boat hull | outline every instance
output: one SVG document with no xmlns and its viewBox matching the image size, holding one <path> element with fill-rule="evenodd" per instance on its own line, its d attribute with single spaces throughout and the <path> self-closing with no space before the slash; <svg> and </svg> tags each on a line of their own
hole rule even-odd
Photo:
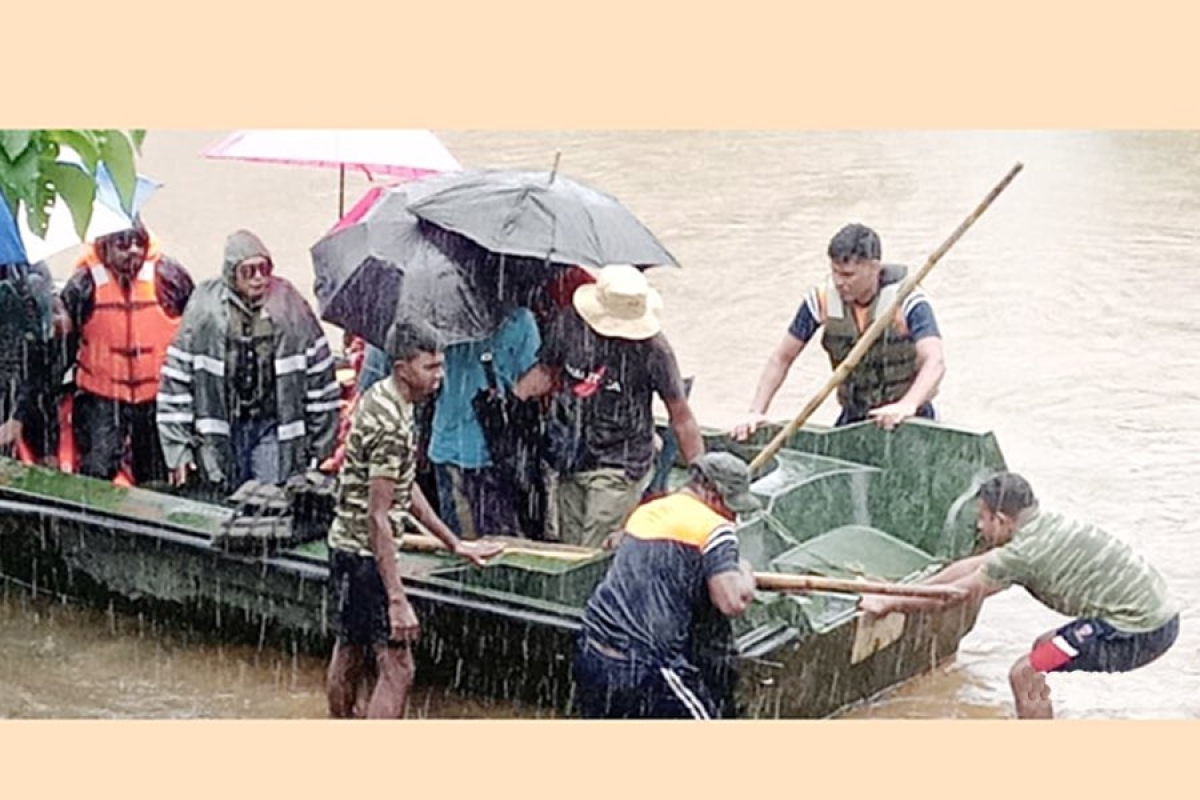
<svg viewBox="0 0 1200 800">
<path fill-rule="evenodd" d="M 170 624 L 224 639 L 323 653 L 331 646 L 327 563 L 319 543 L 267 556 L 237 555 L 212 546 L 216 524 L 224 510 L 139 489 L 117 489 L 97 481 L 4 461 L 0 466 L 0 574 L 76 598 L 148 612 Z M 477 570 L 445 555 L 405 553 L 400 560 L 407 589 L 422 622 L 422 640 L 417 650 L 419 679 L 462 692 L 512 701 L 533 715 L 569 715 L 572 698 L 571 665 L 584 602 L 607 568 L 607 554 L 567 567 L 529 563 Z M 736 628 L 736 715 L 759 718 L 825 717 L 931 669 L 950 658 L 975 623 L 977 605 L 871 622 L 854 611 L 854 595 L 781 596 L 767 593 Z M 837 526 L 820 536 L 793 533 L 813 519 L 812 491 L 827 498 L 833 520 L 865 522 L 884 515 L 857 501 L 867 475 L 878 481 L 880 467 L 862 468 L 826 455 L 811 456 L 802 498 L 790 490 L 773 494 L 763 481 L 773 512 L 786 523 L 798 502 L 810 510 L 781 534 L 760 521 L 740 528 L 744 553 L 758 565 L 803 571 L 814 557 L 827 558 L 836 546 L 871 544 L 878 556 L 872 574 L 895 578 L 946 557 L 965 554 L 971 543 L 961 538 L 960 509 L 948 502 L 939 510 L 946 533 L 924 550 L 863 525 Z M 989 438 L 980 452 L 965 459 L 976 473 L 1003 463 Z M 929 533 L 911 525 L 915 541 L 929 540 Z M 958 483 L 941 494 L 966 497 Z M 837 448 L 809 441 L 811 453 Z M 813 530 L 829 530 L 832 522 L 812 522 Z"/>
</svg>

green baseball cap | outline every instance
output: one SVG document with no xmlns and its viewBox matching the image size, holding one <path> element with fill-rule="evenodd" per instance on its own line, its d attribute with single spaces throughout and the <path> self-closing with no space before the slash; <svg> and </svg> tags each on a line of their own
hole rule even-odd
<svg viewBox="0 0 1200 800">
<path fill-rule="evenodd" d="M 692 461 L 691 468 L 708 480 L 721 495 L 726 505 L 732 510 L 738 513 L 751 513 L 761 509 L 761 505 L 750 491 L 750 472 L 747 463 L 737 456 L 728 452 L 709 452 Z"/>
</svg>

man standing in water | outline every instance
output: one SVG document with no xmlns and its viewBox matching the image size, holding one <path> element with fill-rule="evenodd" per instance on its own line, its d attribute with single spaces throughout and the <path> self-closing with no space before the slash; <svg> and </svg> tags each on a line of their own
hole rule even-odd
<svg viewBox="0 0 1200 800">
<path fill-rule="evenodd" d="M 1017 584 L 1051 609 L 1076 619 L 1037 638 L 1030 652 L 1013 663 L 1009 676 L 1019 718 L 1053 718 L 1053 710 L 1045 672 L 1127 672 L 1154 661 L 1172 646 L 1178 634 L 1179 609 L 1160 574 L 1126 544 L 1093 525 L 1078 522 L 1055 513 L 1040 511 L 1030 485 L 1019 474 L 999 473 L 979 488 L 977 527 L 982 539 L 995 549 L 954 562 L 928 581 L 966 589 L 966 599 L 977 601 Z M 876 617 L 898 611 L 917 611 L 941 606 L 941 600 L 864 595 L 859 608 Z"/>
<path fill-rule="evenodd" d="M 680 490 L 638 507 L 626 520 L 616 554 L 606 576 L 587 603 L 574 666 L 580 714 L 586 718 L 683 718 L 706 719 L 721 716 L 722 706 L 728 704 L 727 676 L 721 675 L 719 650 L 732 648 L 732 632 L 726 618 L 741 615 L 753 600 L 755 583 L 749 562 L 739 559 L 738 542 L 733 523 L 736 513 L 753 511 L 759 505 L 751 493 L 747 463 L 730 453 L 712 452 L 692 461 L 688 484 Z"/>
<path fill-rule="evenodd" d="M 457 555 L 479 565 L 502 549 L 499 544 L 460 541 L 436 515 L 416 483 L 416 453 L 412 405 L 433 395 L 442 380 L 443 354 L 438 334 L 424 322 L 396 322 L 388 333 L 385 350 L 393 363 L 390 377 L 376 382 L 360 399 L 348 438 L 345 462 L 339 477 L 337 511 L 328 536 L 336 641 L 327 675 L 327 694 L 331 716 L 339 718 L 355 717 L 358 685 L 374 663 L 376 679 L 364 715 L 369 718 L 401 718 L 415 669 L 411 648 L 419 636 L 419 622 L 405 594 L 397 563 L 400 539 L 409 512 Z"/>
<path fill-rule="evenodd" d="M 826 284 L 812 289 L 801 304 L 786 334 L 765 365 L 750 407 L 750 417 L 733 430 L 734 439 L 744 440 L 766 421 L 765 414 L 793 363 L 822 325 L 825 329 L 821 342 L 835 370 L 846 358 L 880 311 L 892 302 L 907 272 L 903 266 L 881 264 L 881 240 L 873 229 L 857 223 L 844 226 L 828 244 L 832 273 Z M 931 401 L 945 372 L 941 339 L 930 301 L 918 288 L 903 301 L 893 321 L 838 388 L 838 400 L 842 407 L 837 426 L 870 419 L 889 430 L 912 416 L 935 418 Z"/>
</svg>

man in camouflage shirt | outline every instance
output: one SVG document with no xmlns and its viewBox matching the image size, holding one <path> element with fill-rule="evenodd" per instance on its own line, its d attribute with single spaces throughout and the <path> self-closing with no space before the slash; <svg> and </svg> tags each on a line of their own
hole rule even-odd
<svg viewBox="0 0 1200 800">
<path fill-rule="evenodd" d="M 435 514 L 415 481 L 417 455 L 412 406 L 435 393 L 442 379 L 442 346 L 436 331 L 421 322 L 396 323 L 389 332 L 385 348 L 392 362 L 392 374 L 372 386 L 360 399 L 353 418 L 338 487 L 338 508 L 328 536 L 336 641 L 327 676 L 327 694 L 331 716 L 343 719 L 360 715 L 356 710 L 357 687 L 370 670 L 369 659 L 373 657 L 376 677 L 365 712 L 367 718 L 402 718 L 406 696 L 415 672 L 411 646 L 419 635 L 419 622 L 404 592 L 397 561 L 401 538 L 410 512 L 454 553 L 479 565 L 502 549 L 497 543 L 460 541 Z"/>
<path fill-rule="evenodd" d="M 1053 712 L 1045 672 L 1125 672 L 1144 666 L 1165 653 L 1178 638 L 1179 604 L 1169 593 L 1163 576 L 1125 543 L 1093 525 L 1075 521 L 1055 513 L 1040 511 L 1031 487 L 1020 475 L 1000 472 L 979 488 L 977 527 L 982 539 L 994 549 L 953 563 L 928 581 L 966 589 L 965 599 L 977 601 L 1017 584 L 1052 610 L 1076 619 L 1039 637 L 1029 653 L 1019 658 L 1009 672 L 1018 718 L 1053 718 Z M 937 607 L 942 601 L 874 596 L 861 599 L 860 608 L 872 615 Z"/>
</svg>

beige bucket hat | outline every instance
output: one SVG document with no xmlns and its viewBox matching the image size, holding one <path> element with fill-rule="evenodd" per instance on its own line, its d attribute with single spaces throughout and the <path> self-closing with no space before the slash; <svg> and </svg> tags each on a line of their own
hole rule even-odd
<svg viewBox="0 0 1200 800">
<path fill-rule="evenodd" d="M 657 313 L 663 308 L 660 294 L 650 286 L 644 274 L 633 265 L 608 265 L 600 269 L 596 283 L 581 285 L 573 294 L 573 305 L 588 325 L 601 336 L 634 340 L 649 339 L 661 331 L 662 326 Z"/>
</svg>

